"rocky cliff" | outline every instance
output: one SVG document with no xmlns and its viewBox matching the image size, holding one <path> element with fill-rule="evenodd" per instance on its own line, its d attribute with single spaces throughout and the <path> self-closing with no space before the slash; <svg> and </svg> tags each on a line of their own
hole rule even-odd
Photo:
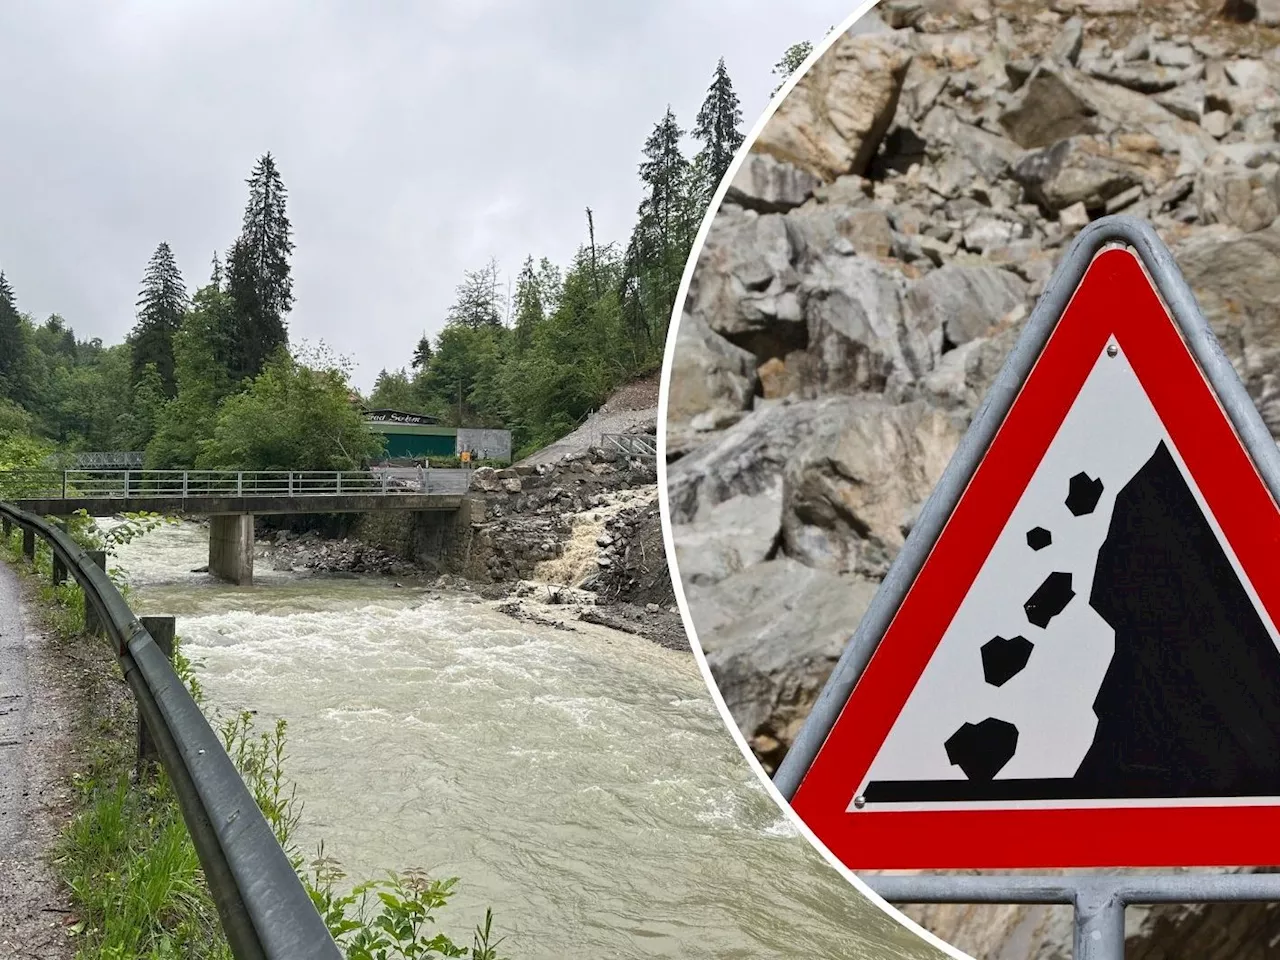
<svg viewBox="0 0 1280 960">
<path fill-rule="evenodd" d="M 767 769 L 779 763 L 1069 242 L 1089 220 L 1118 211 L 1148 219 L 1170 246 L 1209 320 L 1273 432 L 1280 430 L 1280 50 L 1280 8 L 1267 0 L 1204 3 L 1187 0 L 1058 0 L 1046 5 L 1002 0 L 885 0 L 874 25 L 839 38 L 778 107 L 734 180 L 701 251 L 676 336 L 667 421 L 668 490 L 679 571 L 700 641 L 731 711 Z M 912 912 L 959 946 L 989 958 L 1067 957 L 1070 924 L 1063 910 L 936 907 Z M 1134 957 L 1190 956 L 1177 943 L 1212 943 L 1214 956 L 1262 957 L 1267 912 L 1251 907 L 1132 911 Z"/>
</svg>

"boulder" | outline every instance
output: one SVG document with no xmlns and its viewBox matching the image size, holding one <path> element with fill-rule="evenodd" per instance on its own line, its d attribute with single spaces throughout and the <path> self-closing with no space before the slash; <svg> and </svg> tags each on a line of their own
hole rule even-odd
<svg viewBox="0 0 1280 960">
<path fill-rule="evenodd" d="M 726 192 L 726 201 L 761 212 L 774 213 L 786 211 L 804 203 L 821 183 L 817 177 L 806 171 L 768 155 L 752 151 L 747 154 Z"/>
<path fill-rule="evenodd" d="M 1233 165 L 1216 166 L 1203 168 L 1197 177 L 1195 185 L 1200 221 L 1207 224 L 1223 223 L 1249 233 L 1267 227 L 1280 215 L 1280 166 L 1273 162 L 1267 162 L 1255 168 Z"/>
<path fill-rule="evenodd" d="M 706 510 L 694 523 L 673 527 L 672 535 L 682 584 L 702 587 L 712 585 L 766 560 L 775 548 L 781 524 L 782 492 L 780 483 L 759 494 L 733 497 Z"/>
<path fill-rule="evenodd" d="M 780 746 L 778 752 L 762 758 L 773 768 L 790 744 L 875 594 L 875 586 L 858 578 L 817 570 L 785 557 L 750 567 L 708 589 L 692 588 L 686 594 L 697 635 L 718 688 L 738 726 L 749 740 L 766 739 Z"/>
<path fill-rule="evenodd" d="M 1091 211 L 1104 209 L 1108 200 L 1143 182 L 1142 172 L 1136 167 L 1113 156 L 1109 145 L 1093 137 L 1077 136 L 1056 143 L 1051 147 L 1030 152 L 1014 168 L 1014 176 L 1025 188 L 1029 197 L 1048 213 L 1064 209 L 1082 202 Z"/>
<path fill-rule="evenodd" d="M 1272 434 L 1280 437 L 1280 232 L 1274 228 L 1220 241 L 1210 236 L 1200 243 L 1174 250 L 1176 261 L 1228 357 L 1235 366 Z"/>
<path fill-rule="evenodd" d="M 929 362 L 917 364 L 918 374 L 923 375 L 934 368 L 945 352 L 981 337 L 989 336 L 1004 317 L 1027 299 L 1027 283 L 1011 271 L 989 266 L 946 265 L 912 284 L 907 296 L 909 342 L 927 346 Z M 915 349 L 918 354 L 925 347 L 919 346 Z"/>
<path fill-rule="evenodd" d="M 1029 149 L 1044 147 L 1073 136 L 1096 133 L 1099 128 L 1093 118 L 1096 112 L 1063 78 L 1058 71 L 1041 66 L 1035 70 L 1022 86 L 1016 100 L 999 118 L 999 122 L 1010 138 L 1021 147 Z"/>
<path fill-rule="evenodd" d="M 717 334 L 761 357 L 781 355 L 804 344 L 805 330 L 796 288 L 799 281 L 796 265 L 803 253 L 803 240 L 784 215 L 731 214 L 723 209 L 714 219 L 699 256 L 695 284 L 691 284 L 684 310 L 700 318 Z"/>
<path fill-rule="evenodd" d="M 669 422 L 688 423 L 698 416 L 710 413 L 717 415 L 730 414 L 749 409 L 752 398 L 756 391 L 755 358 L 747 351 L 734 345 L 710 329 L 701 316 L 686 312 L 681 319 L 676 333 L 677 343 L 672 360 L 669 383 L 667 417 Z"/>
<path fill-rule="evenodd" d="M 902 405 L 866 398 L 846 403 L 839 417 L 828 416 L 788 462 L 783 478 L 782 545 L 786 555 L 814 568 L 875 578 L 883 577 L 904 540 L 903 525 L 932 490 L 959 442 L 968 420 L 967 415 L 941 410 L 922 400 Z"/>
<path fill-rule="evenodd" d="M 477 490 L 485 492 L 495 492 L 501 489 L 501 482 L 495 469 L 491 467 L 482 467 L 473 472 L 471 478 L 471 488 Z"/>
<path fill-rule="evenodd" d="M 845 174 L 861 174 L 866 170 L 893 118 L 904 79 L 912 58 L 904 39 L 895 34 L 856 35 L 851 31 L 840 38 L 801 79 L 776 110 L 752 148 L 801 169 L 828 183 Z"/>
</svg>

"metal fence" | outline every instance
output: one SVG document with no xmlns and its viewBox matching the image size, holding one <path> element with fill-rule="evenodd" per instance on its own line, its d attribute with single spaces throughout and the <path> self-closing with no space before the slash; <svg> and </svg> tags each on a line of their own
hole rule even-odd
<svg viewBox="0 0 1280 960">
<path fill-rule="evenodd" d="M 65 466 L 71 468 L 143 468 L 145 456 L 143 452 L 88 452 L 66 455 L 55 455 L 45 462 L 52 468 Z"/>
<path fill-rule="evenodd" d="M 173 789 L 205 874 L 233 955 L 239 960 L 341 960 L 342 955 L 257 804 L 223 746 L 160 647 L 134 615 L 106 573 L 68 534 L 34 515 L 0 501 L 0 520 L 24 530 L 24 552 L 33 557 L 36 535 L 48 542 L 55 556 L 81 587 L 86 601 L 114 645 L 122 669 Z"/>
<path fill-rule="evenodd" d="M 99 470 L 91 469 L 0 471 L 0 499 L 114 499 L 216 497 L 383 495 L 466 492 L 471 471 L 416 468 L 396 471 L 261 471 Z"/>
<path fill-rule="evenodd" d="M 640 458 L 657 458 L 657 446 L 656 437 L 645 434 L 611 434 L 607 433 L 601 435 L 601 446 L 605 448 L 620 451 L 628 456 Z"/>
</svg>

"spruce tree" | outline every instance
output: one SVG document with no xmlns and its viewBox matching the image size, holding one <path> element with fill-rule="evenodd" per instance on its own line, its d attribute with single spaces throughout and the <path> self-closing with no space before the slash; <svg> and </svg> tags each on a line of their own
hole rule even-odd
<svg viewBox="0 0 1280 960">
<path fill-rule="evenodd" d="M 226 287 L 233 303 L 236 322 L 234 355 L 229 365 L 235 381 L 240 381 L 258 374 L 269 357 L 287 343 L 286 315 L 294 303 L 289 256 L 294 251 L 286 209 L 287 193 L 272 155 L 268 153 L 259 159 L 248 181 L 250 192 L 241 234 L 227 253 L 225 267 Z"/>
<path fill-rule="evenodd" d="M 181 325 L 188 305 L 187 295 L 181 274 L 167 242 L 161 242 L 151 258 L 145 272 L 137 304 L 137 322 L 129 338 L 131 358 L 131 382 L 137 386 L 149 366 L 153 366 L 164 394 L 171 398 L 175 393 L 173 337 Z"/>
<path fill-rule="evenodd" d="M 4 273 L 0 270 L 0 398 L 18 399 L 20 375 L 25 356 L 25 340 L 23 334 L 23 319 L 17 309 L 15 294 L 10 283 Z"/>
<path fill-rule="evenodd" d="M 710 88 L 696 118 L 692 135 L 704 145 L 695 158 L 695 163 L 703 202 L 709 202 L 731 164 L 733 157 L 743 142 L 744 137 L 740 129 L 742 114 L 738 98 L 734 90 L 722 56 L 718 62 Z"/>
<path fill-rule="evenodd" d="M 515 327 L 517 342 L 523 347 L 527 346 L 532 338 L 533 330 L 543 321 L 545 314 L 539 278 L 532 256 L 528 256 L 525 261 L 517 277 L 514 298 L 514 307 Z"/>
<path fill-rule="evenodd" d="M 425 369 L 430 363 L 433 353 L 430 340 L 424 332 L 417 345 L 414 351 L 411 363 L 412 369 L 417 370 Z"/>
<path fill-rule="evenodd" d="M 637 222 L 624 255 L 621 286 L 622 310 L 627 326 L 635 336 L 641 332 L 650 344 L 662 340 L 696 230 L 697 219 L 703 210 L 692 166 L 680 150 L 683 134 L 669 106 L 663 119 L 657 124 L 644 146 L 640 175 L 645 188 Z"/>
<path fill-rule="evenodd" d="M 464 272 L 464 281 L 456 288 L 456 300 L 449 310 L 446 319 L 448 325 L 461 326 L 473 329 L 479 329 L 504 326 L 498 286 L 499 270 L 496 260 L 492 259 L 482 270 Z"/>
</svg>

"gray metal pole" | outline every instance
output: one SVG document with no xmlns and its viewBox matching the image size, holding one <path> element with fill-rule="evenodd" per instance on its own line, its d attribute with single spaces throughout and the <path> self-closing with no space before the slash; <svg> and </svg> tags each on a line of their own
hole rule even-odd
<svg viewBox="0 0 1280 960">
<path fill-rule="evenodd" d="M 1074 923 L 1073 960 L 1124 960 L 1125 936 L 1125 903 L 1116 887 L 1104 880 L 1081 884 L 1077 892 L 1074 907 Z"/>
</svg>

